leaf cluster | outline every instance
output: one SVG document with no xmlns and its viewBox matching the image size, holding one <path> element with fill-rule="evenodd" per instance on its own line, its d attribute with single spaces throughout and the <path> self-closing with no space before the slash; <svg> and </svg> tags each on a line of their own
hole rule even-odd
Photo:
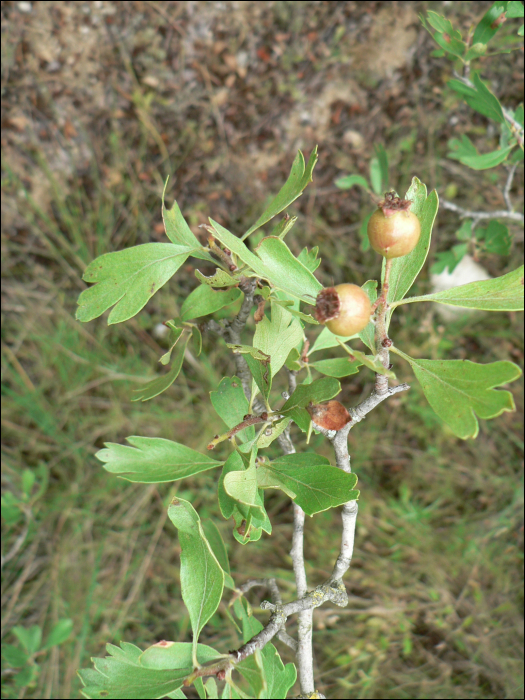
<svg viewBox="0 0 525 700">
<path fill-rule="evenodd" d="M 306 330 L 316 323 L 308 311 L 322 286 L 313 274 L 320 262 L 314 249 L 295 256 L 283 240 L 295 221 L 286 216 L 252 251 L 246 239 L 297 199 L 311 178 L 317 156 L 314 150 L 307 163 L 299 152 L 285 185 L 254 224 L 238 237 L 210 218 L 208 245 L 202 245 L 191 231 L 177 205 L 162 211 L 169 243 L 154 243 L 102 256 L 89 265 L 83 278 L 95 285 L 81 293 L 77 318 L 86 321 L 99 316 L 112 306 L 107 323 L 118 323 L 134 316 L 190 257 L 215 263 L 217 271 L 209 278 L 196 270 L 199 285 L 183 302 L 178 318 L 165 322 L 171 331 L 170 348 L 159 360 L 171 369 L 135 392 L 135 400 L 148 400 L 169 389 L 181 371 L 190 340 L 196 355 L 202 351 L 201 332 L 216 312 L 239 301 L 247 294 L 245 280 L 256 278 L 261 301 L 250 341 L 224 344 L 240 361 L 237 366 L 247 373 L 251 391 L 244 391 L 242 376 L 223 377 L 209 399 L 228 430 L 223 436 L 216 436 L 209 447 L 228 440 L 233 448 L 225 459 L 217 459 L 167 439 L 135 436 L 127 438 L 128 445 L 109 443 L 97 455 L 108 471 L 132 482 L 153 483 L 176 481 L 214 468 L 221 470 L 216 489 L 221 515 L 232 522 L 233 537 L 244 546 L 273 529 L 265 507 L 265 489 L 280 489 L 310 516 L 358 498 L 355 475 L 332 466 L 328 460 L 312 451 L 272 458 L 260 453 L 287 433 L 292 422 L 306 434 L 312 428 L 307 406 L 331 400 L 341 392 L 340 379 L 362 371 L 396 377 L 379 359 L 373 319 L 359 335 L 339 339 L 324 328 L 310 346 Z M 234 588 L 226 548 L 214 523 L 201 519 L 189 501 L 177 497 L 170 505 L 167 514 L 180 535 L 182 596 L 189 613 L 193 634 L 192 645 L 164 642 L 142 652 L 132 645 L 108 646 L 109 657 L 95 660 L 95 669 L 81 672 L 86 697 L 140 697 L 147 687 L 151 697 L 176 696 L 184 682 L 200 665 L 219 663 L 220 653 L 198 643 L 200 632 L 216 611 L 226 588 Z M 506 361 L 482 365 L 470 362 L 415 359 L 393 346 L 398 356 L 410 364 L 432 408 L 459 438 L 476 437 L 479 418 L 488 419 L 513 409 L 512 394 L 496 388 L 515 379 L 521 373 L 515 365 Z M 426 261 L 439 200 L 415 176 L 406 196 L 421 224 L 420 242 L 409 255 L 392 261 L 387 296 L 389 325 L 395 309 L 404 304 L 429 301 L 472 309 L 509 311 L 522 308 L 523 268 L 486 282 L 469 284 L 446 292 L 418 297 L 406 297 Z M 270 643 L 264 649 L 236 666 L 254 697 L 284 697 L 296 678 L 293 665 L 284 666 Z M 234 605 L 246 642 L 261 628 L 241 600 Z M 277 375 L 292 372 L 298 387 L 284 399 L 274 388 Z M 222 697 L 245 697 L 230 674 Z M 385 153 L 377 151 L 378 181 L 383 187 L 387 163 Z M 363 287 L 373 304 L 376 300 L 378 281 L 370 280 Z M 214 678 L 206 682 L 209 697 L 218 697 Z M 344 357 L 323 356 L 335 348 L 344 350 Z M 354 347 L 360 341 L 365 351 Z M 196 686 L 204 682 L 196 675 Z"/>
</svg>

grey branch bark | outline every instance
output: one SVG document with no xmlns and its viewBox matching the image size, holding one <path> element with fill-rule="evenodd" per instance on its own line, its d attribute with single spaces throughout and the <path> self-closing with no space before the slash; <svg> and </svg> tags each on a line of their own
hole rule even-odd
<svg viewBox="0 0 525 700">
<path fill-rule="evenodd" d="M 331 575 L 327 581 L 301 597 L 282 606 L 263 601 L 261 607 L 272 610 L 272 616 L 264 629 L 247 643 L 231 654 L 234 661 L 238 662 L 262 648 L 283 629 L 289 616 L 298 613 L 312 613 L 314 609 L 326 602 L 330 601 L 341 607 L 345 607 L 349 601 L 342 578 L 350 566 L 353 550 L 357 509 L 357 501 L 350 501 L 343 505 L 342 514 L 343 526 L 341 550 Z M 328 438 L 334 447 L 337 466 L 347 472 L 351 471 L 347 442 L 350 429 L 359 422 L 371 411 L 390 396 L 410 389 L 409 385 L 404 384 L 394 387 L 388 388 L 386 393 L 381 396 L 374 393 L 354 408 L 349 409 L 353 420 L 340 431 L 330 431 L 314 424 L 316 429 Z M 304 513 L 299 507 L 302 517 L 299 512 L 296 519 L 294 503 L 294 536 L 292 552 L 292 559 L 294 563 L 294 572 L 299 571 L 298 588 L 306 584 L 306 575 L 302 579 L 301 566 L 304 571 L 304 562 L 302 545 L 304 522 Z M 303 672 L 303 677 L 308 680 L 311 674 L 313 687 L 313 658 L 311 668 Z M 301 680 L 301 693 L 308 696 L 313 690 L 303 689 Z M 301 661 L 299 641 L 297 658 L 299 669 Z"/>
<path fill-rule="evenodd" d="M 265 646 L 284 626 L 287 620 L 291 615 L 311 610 L 329 601 L 341 607 L 345 607 L 349 601 L 344 584 L 340 582 L 331 584 L 327 583 L 322 584 L 301 598 L 295 600 L 283 605 L 275 605 L 266 601 L 261 604 L 261 608 L 272 610 L 272 614 L 266 626 L 248 642 L 235 651 L 229 653 L 236 663 L 241 661 Z"/>
<path fill-rule="evenodd" d="M 269 578 L 265 579 L 253 579 L 246 582 L 242 585 L 238 587 L 238 591 L 243 595 L 253 588 L 256 587 L 265 587 L 270 591 L 271 600 L 274 605 L 282 605 L 282 598 L 275 578 Z M 284 629 L 280 629 L 277 635 L 278 639 L 288 646 L 297 654 L 298 644 L 296 640 L 287 633 Z"/>
<path fill-rule="evenodd" d="M 503 195 L 508 211 L 511 212 L 513 211 L 512 203 L 510 197 L 510 192 L 517 167 L 518 163 L 516 161 L 509 169 L 507 180 L 504 188 Z"/>
<path fill-rule="evenodd" d="M 313 641 L 312 637 L 313 615 L 313 607 L 302 610 L 299 614 L 298 623 L 298 642 L 296 656 L 301 691 L 304 695 L 315 691 L 313 669 Z M 293 503 L 294 520 L 293 535 L 293 543 L 291 552 L 292 562 L 296 582 L 297 594 L 301 598 L 307 595 L 307 583 L 304 559 L 304 535 L 305 513 L 297 504 Z"/>
<path fill-rule="evenodd" d="M 443 208 L 456 213 L 459 214 L 460 218 L 471 218 L 475 222 L 488 219 L 505 218 L 522 223 L 524 220 L 524 215 L 517 212 L 506 210 L 499 210 L 488 212 L 466 210 L 459 206 L 445 200 L 441 200 L 440 203 L 443 207 Z"/>
<path fill-rule="evenodd" d="M 357 406 L 348 409 L 353 420 L 339 431 L 331 431 L 314 424 L 315 428 L 330 440 L 334 449 L 337 467 L 349 473 L 351 472 L 350 457 L 348 450 L 348 434 L 353 427 L 365 418 L 367 414 L 382 402 L 391 396 L 409 389 L 409 385 L 403 384 L 395 387 L 388 387 L 385 393 L 379 394 L 375 391 Z M 328 582 L 330 583 L 340 581 L 350 566 L 353 553 L 356 522 L 358 510 L 357 501 L 349 501 L 343 505 L 341 514 L 342 520 L 342 533 L 340 553 Z"/>
<path fill-rule="evenodd" d="M 296 658 L 301 692 L 305 694 L 312 693 L 315 689 L 313 671 L 313 641 L 312 637 L 313 607 L 300 612 L 298 620 L 298 637 L 296 645 Z M 301 507 L 293 502 L 293 530 L 291 556 L 298 598 L 301 598 L 307 594 L 307 582 L 304 558 L 304 536 L 305 514 Z M 282 449 L 285 454 L 295 453 L 295 449 L 290 437 L 289 431 L 285 431 L 280 437 L 279 441 Z M 289 386 L 290 394 L 296 389 L 295 373 L 289 372 Z"/>
<path fill-rule="evenodd" d="M 279 606 L 282 602 L 281 595 L 275 578 L 266 578 L 264 579 L 252 579 L 239 586 L 237 590 L 243 595 L 253 588 L 256 587 L 266 587 L 270 592 L 272 603 Z"/>
</svg>

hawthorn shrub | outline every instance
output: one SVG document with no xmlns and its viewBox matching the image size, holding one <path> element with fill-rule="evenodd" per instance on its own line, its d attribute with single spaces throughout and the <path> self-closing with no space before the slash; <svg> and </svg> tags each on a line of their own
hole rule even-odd
<svg viewBox="0 0 525 700">
<path fill-rule="evenodd" d="M 246 240 L 287 208 L 310 183 L 318 155 L 314 149 L 307 163 L 299 151 L 285 184 L 257 221 L 238 237 L 210 218 L 207 246 L 200 243 L 187 224 L 177 204 L 162 210 L 168 242 L 145 244 L 98 257 L 85 269 L 84 280 L 93 285 L 80 294 L 77 318 L 85 323 L 109 311 L 108 324 L 122 323 L 135 316 L 189 258 L 216 266 L 212 277 L 195 270 L 200 285 L 183 301 L 178 318 L 165 321 L 171 333 L 170 349 L 159 360 L 170 369 L 135 392 L 134 400 L 147 401 L 168 390 L 181 372 L 187 348 L 200 355 L 203 332 L 224 339 L 224 351 L 234 354 L 236 375 L 222 378 L 211 397 L 212 405 L 225 424 L 225 433 L 211 437 L 206 455 L 169 439 L 129 436 L 126 445 L 108 443 L 97 455 L 108 472 L 135 483 L 173 482 L 206 471 L 217 470 L 217 497 L 220 514 L 232 523 L 233 536 L 240 546 L 255 547 L 263 532 L 271 534 L 273 528 L 265 508 L 265 490 L 280 489 L 290 498 L 294 521 L 291 556 L 298 595 L 284 602 L 274 577 L 237 585 L 220 532 L 212 520 L 201 518 L 189 500 L 173 498 L 167 513 L 178 534 L 181 551 L 181 593 L 189 614 L 193 635 L 192 642 L 159 641 L 143 651 L 133 644 L 107 645 L 108 657 L 93 659 L 94 668 L 79 671 L 86 698 L 138 698 L 185 697 L 182 688 L 194 685 L 201 698 L 284 698 L 299 677 L 302 697 L 323 697 L 315 691 L 312 645 L 312 610 L 328 601 L 344 607 L 348 602 L 343 577 L 351 565 L 358 500 L 357 477 L 351 470 L 347 444 L 349 432 L 382 401 L 411 387 L 396 383 L 392 357 L 409 363 L 431 407 L 459 439 L 476 438 L 479 419 L 490 419 L 514 408 L 511 392 L 497 388 L 518 378 L 521 369 L 506 360 L 482 365 L 466 360 L 414 359 L 397 346 L 390 330 L 392 315 L 403 305 L 430 301 L 451 306 L 488 311 L 515 311 L 523 308 L 523 267 L 496 278 L 422 296 L 407 296 L 426 261 L 439 198 L 415 177 L 404 199 L 389 191 L 368 224 L 370 244 L 384 256 L 381 281 L 371 280 L 359 287 L 349 281 L 325 290 L 314 275 L 320 263 L 316 248 L 293 255 L 285 240 L 296 220 L 285 215 L 252 251 Z M 303 539 L 305 516 L 342 506 L 341 550 L 329 578 L 311 591 L 307 588 Z M 199 642 L 200 632 L 214 614 L 225 592 L 239 624 L 240 643 L 235 650 L 216 649 Z M 346 407 L 334 398 L 341 392 L 341 380 L 362 371 L 375 376 L 374 392 L 357 406 Z M 297 452 L 289 432 L 293 422 L 308 440 L 312 430 L 324 434 L 333 446 L 335 464 L 314 452 Z M 265 626 L 254 617 L 244 594 L 257 584 L 267 587 L 271 599 L 261 605 L 272 613 Z M 275 637 L 295 651 L 296 663 L 284 665 L 272 641 Z M 213 314 L 236 301 L 242 303 L 235 317 L 217 322 Z M 232 447 L 227 459 L 216 459 L 213 449 L 223 441 Z M 298 615 L 297 638 L 290 637 L 284 626 L 291 615 Z M 288 389 L 279 393 L 272 387 L 278 374 L 286 377 Z M 283 455 L 270 459 L 264 452 L 276 440 Z M 330 357 L 342 347 L 346 357 Z M 319 334 L 312 332 L 319 323 L 326 324 Z"/>
</svg>

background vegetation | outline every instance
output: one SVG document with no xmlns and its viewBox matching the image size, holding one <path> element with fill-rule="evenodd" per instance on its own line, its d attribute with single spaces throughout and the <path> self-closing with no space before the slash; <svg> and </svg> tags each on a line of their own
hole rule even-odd
<svg viewBox="0 0 525 700">
<path fill-rule="evenodd" d="M 204 338 L 205 350 L 170 390 L 149 403 L 130 403 L 131 390 L 156 373 L 163 344 L 157 325 L 176 315 L 185 296 L 197 285 L 192 264 L 157 294 L 135 320 L 108 328 L 102 318 L 84 326 L 73 319 L 83 269 L 97 254 L 164 238 L 159 202 L 164 180 L 171 173 L 168 203 L 175 197 L 197 236 L 208 215 L 236 233 L 253 220 L 284 181 L 298 147 L 307 153 L 318 143 L 320 156 L 313 183 L 292 209 L 301 218 L 287 241 L 295 252 L 318 244 L 324 261 L 317 275 L 324 284 L 377 278 L 381 263 L 372 251 L 362 252 L 357 231 L 373 205 L 362 189 L 338 190 L 333 180 L 349 172 L 367 174 L 374 144 L 384 144 L 391 164 L 391 184 L 402 194 L 414 175 L 461 207 L 487 210 L 504 208 L 505 167 L 475 172 L 446 157 L 448 139 L 468 134 L 482 152 L 496 145 L 488 122 L 445 87 L 452 64 L 431 54 L 435 46 L 416 15 L 432 8 L 464 31 L 490 7 L 490 2 L 295 2 L 3 2 L 2 89 L 2 252 L 4 263 L 2 322 L 4 550 L 2 625 L 3 642 L 16 643 L 13 626 L 40 626 L 45 636 L 61 618 L 72 618 L 74 631 L 66 642 L 34 656 L 41 671 L 18 688 L 9 663 L 4 664 L 3 697 L 79 697 L 76 670 L 104 653 L 104 642 L 124 639 L 144 647 L 161 639 L 188 641 L 188 617 L 180 599 L 178 545 L 174 528 L 165 524 L 167 503 L 177 490 L 206 516 L 214 487 L 209 473 L 179 485 L 132 485 L 107 475 L 92 455 L 105 443 L 136 434 L 171 438 L 200 450 L 222 427 L 208 399 L 221 377 L 233 373 L 233 360 L 215 338 Z M 350 435 L 351 451 L 361 493 L 355 556 L 347 580 L 350 608 L 316 610 L 314 641 L 320 690 L 332 698 L 522 698 L 522 396 L 519 382 L 511 385 L 519 411 L 482 424 L 477 441 L 460 441 L 435 417 L 415 382 L 412 390 L 378 409 Z M 469 315 L 446 325 L 430 306 L 413 305 L 396 314 L 393 334 L 414 357 L 524 361 L 520 317 L 502 313 Z M 245 549 L 232 544 L 229 554 L 236 582 L 273 573 L 292 584 L 289 555 L 292 516 L 289 501 L 281 492 L 268 492 L 274 534 Z M 339 517 L 333 510 L 307 521 L 306 545 L 310 586 L 328 577 L 339 547 Z M 517 50 L 479 62 L 501 104 L 514 108 L 522 101 L 523 53 Z M 235 632 L 222 605 L 201 640 L 225 649 L 235 648 Z M 440 210 L 431 256 L 453 246 L 459 222 L 454 213 Z M 518 266 L 524 234 L 511 222 L 516 241 L 508 257 L 490 255 L 481 261 L 493 276 Z M 372 389 L 359 374 L 344 381 L 343 403 L 353 404 Z M 518 203 L 523 195 L 523 168 L 516 175 L 511 197 Z M 503 27 L 498 41 L 509 46 L 516 29 Z M 329 445 L 318 435 L 313 447 L 329 456 Z M 409 369 L 398 363 L 398 378 L 410 381 Z M 221 522 L 222 535 L 231 543 L 230 523 Z M 429 290 L 425 274 L 417 292 Z"/>
</svg>

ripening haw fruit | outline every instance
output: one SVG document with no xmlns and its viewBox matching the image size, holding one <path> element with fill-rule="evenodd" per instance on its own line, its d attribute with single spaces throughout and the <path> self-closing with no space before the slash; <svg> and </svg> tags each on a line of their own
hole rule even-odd
<svg viewBox="0 0 525 700">
<path fill-rule="evenodd" d="M 346 408 L 339 402 L 335 400 L 332 400 L 319 404 L 310 403 L 306 408 L 312 419 L 317 425 L 328 430 L 340 430 L 352 419 Z"/>
<path fill-rule="evenodd" d="M 418 243 L 421 231 L 419 220 L 416 215 L 409 210 L 412 203 L 410 200 L 403 200 L 396 196 L 394 192 L 385 193 L 385 199 L 379 203 L 379 207 L 372 215 L 368 223 L 367 230 L 371 247 L 378 253 L 388 259 L 401 257 L 411 252 Z"/>
<path fill-rule="evenodd" d="M 351 336 L 363 330 L 369 322 L 372 308 L 369 297 L 362 288 L 354 284 L 347 283 L 321 290 L 316 298 L 315 317 L 320 323 L 324 323 L 333 334 L 343 336 Z"/>
</svg>

